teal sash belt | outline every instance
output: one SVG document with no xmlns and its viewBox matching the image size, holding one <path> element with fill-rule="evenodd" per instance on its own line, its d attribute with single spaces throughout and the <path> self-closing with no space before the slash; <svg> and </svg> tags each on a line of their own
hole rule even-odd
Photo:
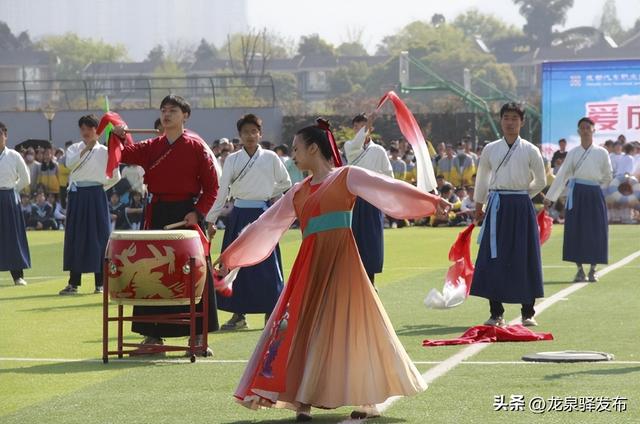
<svg viewBox="0 0 640 424">
<path fill-rule="evenodd" d="M 337 211 L 335 212 L 329 212 L 310 219 L 303 233 L 303 239 L 315 233 L 342 228 L 350 228 L 352 220 L 352 211 Z"/>
</svg>

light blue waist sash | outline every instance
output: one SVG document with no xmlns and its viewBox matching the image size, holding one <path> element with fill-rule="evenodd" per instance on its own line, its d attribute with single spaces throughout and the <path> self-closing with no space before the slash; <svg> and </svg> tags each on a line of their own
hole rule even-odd
<svg viewBox="0 0 640 424">
<path fill-rule="evenodd" d="M 579 184 L 599 187 L 599 184 L 595 181 L 577 178 L 571 178 L 567 186 L 567 200 L 566 209 L 570 211 L 573 207 L 573 193 L 575 186 L 575 184 Z"/>
<path fill-rule="evenodd" d="M 310 219 L 303 233 L 303 239 L 315 233 L 342 228 L 350 228 L 352 220 L 352 211 L 337 211 L 335 212 L 329 212 Z"/>
<path fill-rule="evenodd" d="M 526 190 L 518 191 L 495 190 L 490 192 L 487 206 L 486 215 L 490 215 L 490 226 L 489 230 L 490 234 L 490 240 L 491 258 L 497 258 L 497 212 L 500 206 L 500 195 L 526 195 L 530 194 Z M 485 230 L 486 218 L 481 227 L 480 234 L 479 232 L 477 243 L 480 244 Z"/>
<path fill-rule="evenodd" d="M 264 210 L 268 209 L 268 204 L 266 201 L 256 200 L 234 199 L 234 207 L 241 208 L 260 208 Z"/>
</svg>

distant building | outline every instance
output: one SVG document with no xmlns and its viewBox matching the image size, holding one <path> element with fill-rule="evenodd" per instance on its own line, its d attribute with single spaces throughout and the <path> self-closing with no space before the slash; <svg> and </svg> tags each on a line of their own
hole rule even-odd
<svg viewBox="0 0 640 424">
<path fill-rule="evenodd" d="M 48 80 L 52 79 L 52 68 L 50 55 L 44 52 L 26 50 L 22 51 L 13 51 L 6 54 L 0 54 L 0 104 L 5 109 L 22 109 L 30 105 L 43 105 L 50 93 L 34 90 L 44 90 L 49 89 L 51 84 Z M 27 97 L 23 94 L 27 88 Z"/>
</svg>

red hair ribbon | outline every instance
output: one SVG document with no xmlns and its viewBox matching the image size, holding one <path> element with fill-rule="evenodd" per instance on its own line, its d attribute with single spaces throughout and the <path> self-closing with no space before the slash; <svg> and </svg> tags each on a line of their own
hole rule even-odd
<svg viewBox="0 0 640 424">
<path fill-rule="evenodd" d="M 343 166 L 343 165 L 340 153 L 336 143 L 328 121 L 321 118 L 317 118 L 316 123 L 317 127 L 325 131 L 331 147 L 334 166 L 339 167 Z"/>
</svg>

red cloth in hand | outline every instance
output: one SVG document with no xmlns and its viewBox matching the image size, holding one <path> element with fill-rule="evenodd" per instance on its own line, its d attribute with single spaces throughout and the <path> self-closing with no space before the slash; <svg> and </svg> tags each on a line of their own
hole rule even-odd
<svg viewBox="0 0 640 424">
<path fill-rule="evenodd" d="M 449 260 L 455 263 L 449 267 L 446 279 L 456 285 L 459 277 L 464 280 L 467 287 L 467 295 L 469 294 L 474 272 L 474 265 L 471 259 L 470 247 L 471 239 L 471 235 L 475 225 L 473 223 L 458 234 L 456 240 L 451 247 L 449 253 Z"/>
<path fill-rule="evenodd" d="M 543 245 L 549 238 L 551 234 L 553 223 L 553 219 L 547 214 L 545 209 L 543 207 L 537 215 L 537 220 L 539 231 L 540 245 Z"/>
<path fill-rule="evenodd" d="M 470 344 L 479 343 L 504 342 L 519 342 L 549 340 L 553 340 L 552 333 L 535 333 L 521 325 L 515 325 L 504 327 L 481 325 L 469 328 L 463 335 L 456 339 L 440 340 L 423 340 L 423 347 Z"/>
<path fill-rule="evenodd" d="M 110 179 L 113 175 L 113 172 L 120 164 L 122 153 L 122 142 L 120 138 L 113 133 L 110 133 L 107 143 L 108 147 L 108 159 L 105 173 Z M 97 134 L 101 135 L 107 125 L 112 124 L 113 126 L 126 125 L 125 121 L 115 112 L 106 112 L 101 119 L 97 129 Z M 128 144 L 132 144 L 133 140 L 130 134 L 126 134 L 125 143 Z"/>
</svg>

